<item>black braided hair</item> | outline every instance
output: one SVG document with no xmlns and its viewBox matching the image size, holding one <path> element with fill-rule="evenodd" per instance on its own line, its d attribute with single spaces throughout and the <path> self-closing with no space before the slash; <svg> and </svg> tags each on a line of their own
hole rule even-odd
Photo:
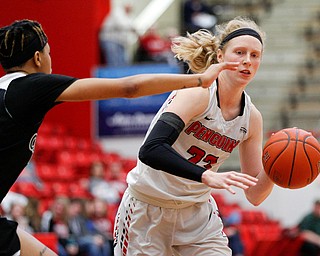
<svg viewBox="0 0 320 256">
<path fill-rule="evenodd" d="M 32 57 L 36 51 L 42 51 L 48 40 L 46 35 L 43 30 L 41 25 L 36 21 L 25 19 L 23 20 L 18 20 L 7 26 L 0 28 L 0 63 L 4 69 L 8 69 L 16 66 L 20 66 Z"/>
</svg>

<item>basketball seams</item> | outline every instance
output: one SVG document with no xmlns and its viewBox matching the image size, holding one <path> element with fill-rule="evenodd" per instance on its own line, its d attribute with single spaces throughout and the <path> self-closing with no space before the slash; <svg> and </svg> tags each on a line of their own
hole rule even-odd
<svg viewBox="0 0 320 256">
<path fill-rule="evenodd" d="M 307 144 L 317 151 L 319 154 L 320 152 L 320 148 L 315 146 L 307 141 L 305 141 L 309 138 L 313 138 L 311 137 L 313 136 L 307 135 L 303 141 L 303 143 Z"/>
<path fill-rule="evenodd" d="M 265 146 L 264 148 L 266 149 L 270 146 L 276 143 L 283 141 L 288 141 L 288 139 L 281 139 L 273 141 L 266 145 Z"/>
<path fill-rule="evenodd" d="M 318 153 L 320 151 L 312 145 L 306 141 L 310 136 L 306 136 L 304 139 L 303 145 L 303 149 L 307 158 L 309 163 L 311 175 L 311 179 L 310 179 L 311 181 L 314 180 L 314 172 L 311 160 L 307 152 L 306 145 L 310 146 L 315 149 L 317 149 Z"/>
<path fill-rule="evenodd" d="M 295 143 L 294 148 L 293 156 L 291 160 L 291 167 L 288 183 L 287 185 L 289 189 L 290 187 L 290 186 L 293 174 L 295 162 L 297 149 L 299 135 L 299 131 L 300 130 L 296 129 L 295 140 L 292 140 Z M 289 133 L 285 132 L 288 135 L 289 139 L 289 143 L 287 144 L 291 143 L 291 137 L 290 137 Z"/>
<path fill-rule="evenodd" d="M 290 142 L 290 136 L 287 136 L 289 137 L 285 139 L 281 139 L 273 141 L 269 144 L 266 147 L 265 145 L 265 149 L 264 151 L 268 149 L 268 147 L 276 143 L 283 141 L 287 141 L 287 143 L 283 150 L 276 156 L 278 157 L 275 157 L 273 162 L 270 163 L 270 166 L 267 172 L 269 176 L 271 173 L 271 169 L 272 171 L 273 166 L 276 161 L 287 148 Z"/>
<path fill-rule="evenodd" d="M 271 162 L 268 172 L 269 176 L 270 174 L 274 164 L 276 161 L 286 149 L 288 147 L 289 143 L 288 143 L 284 149 L 276 156 L 278 157 L 275 157 L 273 162 Z"/>
</svg>

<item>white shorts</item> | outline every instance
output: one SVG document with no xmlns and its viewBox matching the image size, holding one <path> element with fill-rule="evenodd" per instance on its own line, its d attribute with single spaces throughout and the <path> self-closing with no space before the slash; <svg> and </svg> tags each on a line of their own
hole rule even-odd
<svg viewBox="0 0 320 256">
<path fill-rule="evenodd" d="M 178 255 L 183 256 L 232 256 L 231 250 L 228 246 L 228 239 L 222 230 L 223 226 L 215 201 L 211 199 L 207 202 L 193 204 L 184 208 L 177 209 L 155 206 L 138 200 L 130 194 L 127 189 L 123 197 L 116 216 L 114 234 L 115 256 L 140 256 L 142 255 L 155 256 L 159 255 L 166 256 Z"/>
</svg>

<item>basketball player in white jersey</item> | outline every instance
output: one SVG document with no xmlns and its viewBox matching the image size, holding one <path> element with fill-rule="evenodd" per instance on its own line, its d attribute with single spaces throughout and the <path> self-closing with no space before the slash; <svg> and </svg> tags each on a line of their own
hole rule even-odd
<svg viewBox="0 0 320 256">
<path fill-rule="evenodd" d="M 50 49 L 47 36 L 38 22 L 29 20 L 18 20 L 7 26 L 0 28 L 0 63 L 6 74 L 0 78 L 0 203 L 32 156 L 35 147 L 38 130 L 46 114 L 58 104 L 68 101 L 76 101 L 95 100 L 122 97 L 130 98 L 161 93 L 173 90 L 197 86 L 207 88 L 216 78 L 218 73 L 224 69 L 235 70 L 240 63 L 222 63 L 218 65 L 212 65 L 206 73 L 191 75 L 167 74 L 147 74 L 115 79 L 105 79 L 91 78 L 79 79 L 67 76 L 52 74 L 51 65 Z M 47 256 L 56 254 L 29 234 L 17 227 L 17 223 L 0 216 L 0 256 L 21 256 Z"/>
<path fill-rule="evenodd" d="M 180 60 L 186 61 L 193 73 L 203 73 L 211 64 L 227 61 L 240 63 L 236 71 L 226 70 L 221 71 L 217 79 L 209 89 L 198 88 L 172 92 L 152 122 L 140 151 L 137 165 L 127 176 L 128 188 L 124 195 L 116 217 L 115 233 L 115 255 L 153 255 L 170 256 L 174 255 L 193 256 L 231 256 L 232 252 L 228 245 L 228 240 L 222 231 L 223 227 L 215 202 L 211 195 L 211 188 L 224 189 L 234 194 L 233 186 L 243 189 L 248 200 L 254 205 L 259 205 L 272 191 L 273 185 L 264 172 L 261 158 L 262 154 L 263 127 L 261 114 L 253 104 L 244 89 L 254 77 L 260 65 L 264 44 L 264 34 L 252 20 L 238 17 L 229 22 L 216 27 L 217 35 L 213 35 L 208 31 L 201 30 L 185 37 L 179 37 L 174 40 L 173 51 Z M 217 172 L 219 168 L 237 146 L 239 147 L 241 172 Z"/>
</svg>

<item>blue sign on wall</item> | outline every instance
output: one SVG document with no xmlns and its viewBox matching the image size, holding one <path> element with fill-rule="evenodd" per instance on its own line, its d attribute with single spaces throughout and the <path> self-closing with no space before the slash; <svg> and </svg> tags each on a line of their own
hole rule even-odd
<svg viewBox="0 0 320 256">
<path fill-rule="evenodd" d="M 98 137 L 143 135 L 145 134 L 153 118 L 170 93 L 165 93 L 157 95 L 148 96 L 132 99 L 125 99 L 121 98 L 98 101 L 95 106 L 96 112 L 96 129 Z M 146 65 L 138 65 L 115 68 L 97 68 L 94 75 L 95 77 L 114 78 L 135 75 L 135 74 L 152 73 L 180 73 L 181 71 L 178 66 L 170 66 L 166 64 L 150 64 Z"/>
</svg>

